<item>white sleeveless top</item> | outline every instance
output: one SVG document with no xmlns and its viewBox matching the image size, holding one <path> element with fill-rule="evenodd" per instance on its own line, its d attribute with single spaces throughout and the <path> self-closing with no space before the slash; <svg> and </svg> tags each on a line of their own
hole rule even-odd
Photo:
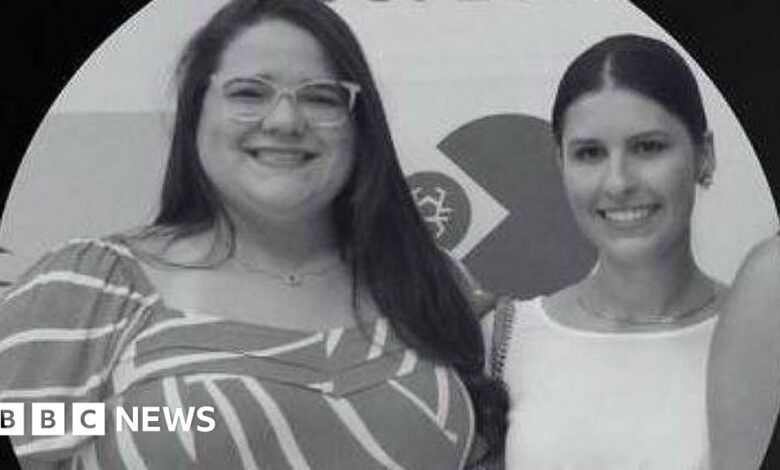
<svg viewBox="0 0 780 470">
<path fill-rule="evenodd" d="M 580 330 L 563 325 L 549 317 L 542 307 L 541 296 L 529 301 L 517 301 L 506 353 L 503 374 L 510 392 L 510 427 L 507 439 L 506 468 L 544 470 L 702 470 L 709 469 L 706 413 L 706 364 L 716 316 L 692 325 L 669 331 L 629 333 L 605 333 Z"/>
</svg>

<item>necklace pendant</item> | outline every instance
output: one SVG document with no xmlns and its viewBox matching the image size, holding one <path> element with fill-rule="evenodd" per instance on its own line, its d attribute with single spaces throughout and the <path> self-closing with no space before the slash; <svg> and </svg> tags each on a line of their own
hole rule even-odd
<svg viewBox="0 0 780 470">
<path fill-rule="evenodd" d="M 293 273 L 292 273 L 285 275 L 284 280 L 285 284 L 286 284 L 291 287 L 297 287 L 301 284 L 302 280 L 301 277 Z"/>
</svg>

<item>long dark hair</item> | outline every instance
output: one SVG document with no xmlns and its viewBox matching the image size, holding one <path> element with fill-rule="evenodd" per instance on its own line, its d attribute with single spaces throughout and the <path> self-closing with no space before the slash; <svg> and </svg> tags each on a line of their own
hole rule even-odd
<svg viewBox="0 0 780 470">
<path fill-rule="evenodd" d="M 352 174 L 332 204 L 340 252 L 352 269 L 353 303 L 357 307 L 358 292 L 367 291 L 400 337 L 424 357 L 448 364 L 455 368 L 468 388 L 475 406 L 478 432 L 489 446 L 488 455 L 502 452 L 506 423 L 507 398 L 503 386 L 483 375 L 485 352 L 478 320 L 455 279 L 451 262 L 438 248 L 416 208 L 400 168 L 381 101 L 362 49 L 348 25 L 319 0 L 232 0 L 215 14 L 193 37 L 185 48 L 177 70 L 179 85 L 175 122 L 159 212 L 147 234 L 165 234 L 178 238 L 222 227 L 231 247 L 226 256 L 233 254 L 234 231 L 217 192 L 202 168 L 195 143 L 204 96 L 224 50 L 241 31 L 265 18 L 281 18 L 305 29 L 318 38 L 340 77 L 357 82 L 362 87 L 354 111 L 356 157 Z"/>
<path fill-rule="evenodd" d="M 555 138 L 560 145 L 565 121 L 565 113 L 572 103 L 585 94 L 597 91 L 609 85 L 634 91 L 652 99 L 681 120 L 695 144 L 702 144 L 708 125 L 699 89 L 695 77 L 683 58 L 671 47 L 660 40 L 633 34 L 624 34 L 609 37 L 597 43 L 578 56 L 569 66 L 559 84 L 552 112 L 552 125 Z"/>
</svg>

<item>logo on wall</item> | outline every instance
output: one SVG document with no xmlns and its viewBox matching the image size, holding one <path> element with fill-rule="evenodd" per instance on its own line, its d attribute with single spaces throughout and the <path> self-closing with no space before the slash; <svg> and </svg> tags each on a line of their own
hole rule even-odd
<svg viewBox="0 0 780 470">
<path fill-rule="evenodd" d="M 408 180 L 415 202 L 442 247 L 450 251 L 457 246 L 463 261 L 484 287 L 495 292 L 509 292 L 524 297 L 550 293 L 576 281 L 588 272 L 596 258 L 593 249 L 580 233 L 570 213 L 556 160 L 558 156 L 550 125 L 546 120 L 521 114 L 502 114 L 483 117 L 464 124 L 451 132 L 436 146 L 439 152 L 462 171 L 454 173 L 443 165 L 440 171 L 429 171 L 412 174 Z"/>
<path fill-rule="evenodd" d="M 442 173 L 430 171 L 432 172 L 419 172 L 411 175 L 406 179 L 417 207 L 438 243 L 445 249 L 450 250 L 457 246 L 464 237 L 471 223 L 471 205 L 469 199 L 464 190 L 454 179 Z"/>
</svg>

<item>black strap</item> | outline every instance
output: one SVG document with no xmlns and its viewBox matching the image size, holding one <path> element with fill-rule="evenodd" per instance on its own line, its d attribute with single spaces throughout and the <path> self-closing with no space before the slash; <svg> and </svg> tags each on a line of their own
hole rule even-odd
<svg viewBox="0 0 780 470">
<path fill-rule="evenodd" d="M 490 367 L 490 376 L 503 380 L 503 371 L 510 338 L 511 338 L 513 322 L 515 317 L 514 300 L 509 296 L 500 296 L 496 306 L 492 339 L 492 345 Z"/>
</svg>

